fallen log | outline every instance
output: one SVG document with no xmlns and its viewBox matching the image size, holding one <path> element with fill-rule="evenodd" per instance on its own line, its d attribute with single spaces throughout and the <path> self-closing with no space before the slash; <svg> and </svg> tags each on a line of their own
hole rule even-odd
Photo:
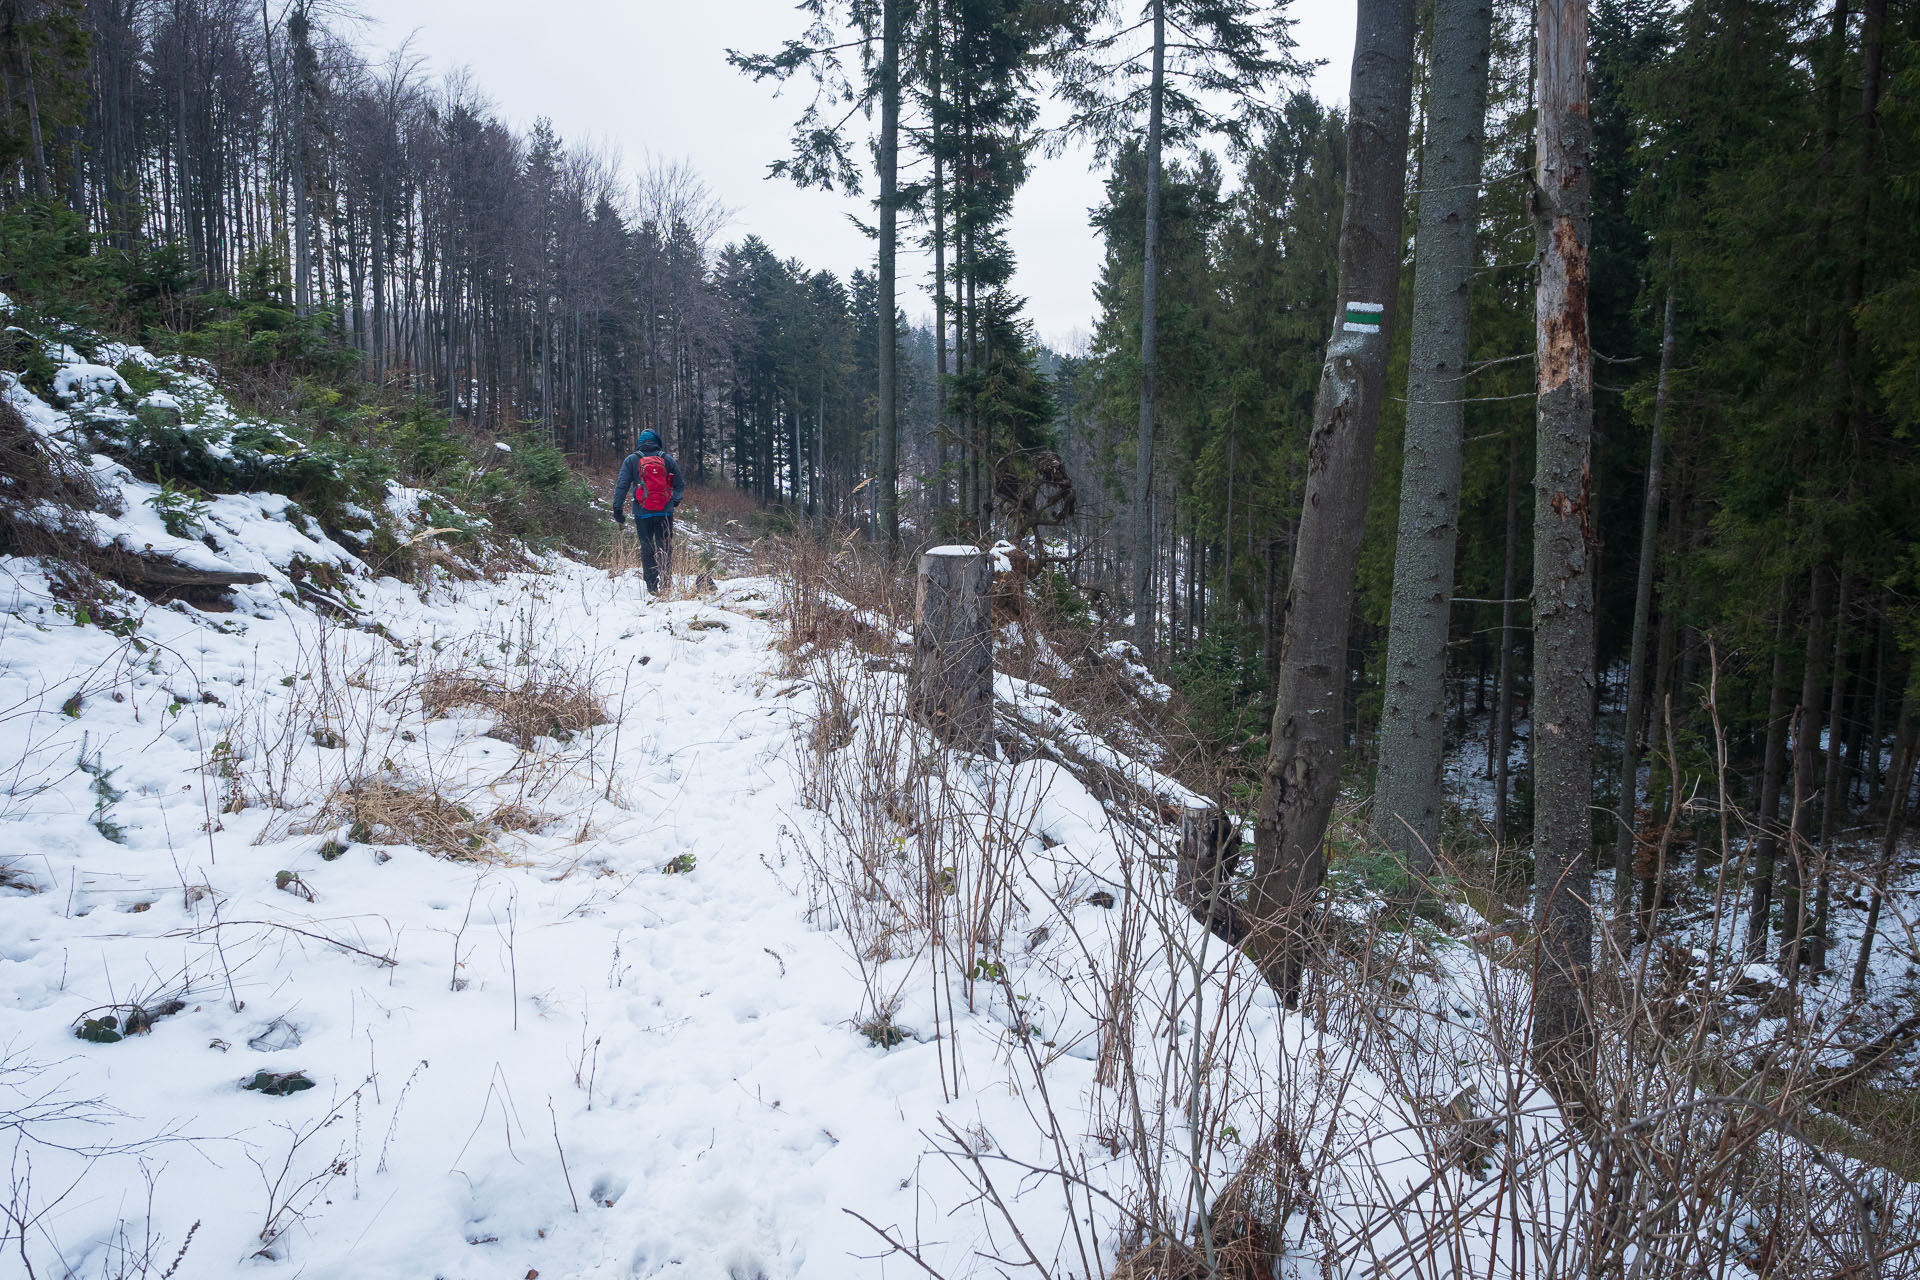
<svg viewBox="0 0 1920 1280">
<path fill-rule="evenodd" d="M 233 587 L 267 582 L 265 575 L 248 571 L 198 569 L 159 555 L 108 552 L 93 563 L 94 571 L 158 604 L 180 599 L 204 611 L 230 612 L 235 607 L 230 592 Z"/>
<path fill-rule="evenodd" d="M 112 559 L 109 569 L 115 577 L 127 582 L 157 588 L 229 588 L 234 586 L 258 584 L 267 581 L 265 575 L 256 572 L 198 569 L 158 556 L 132 556 Z"/>
</svg>

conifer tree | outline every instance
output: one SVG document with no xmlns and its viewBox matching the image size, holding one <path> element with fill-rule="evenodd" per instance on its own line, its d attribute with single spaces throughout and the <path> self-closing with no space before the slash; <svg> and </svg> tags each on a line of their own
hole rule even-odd
<svg viewBox="0 0 1920 1280">
<path fill-rule="evenodd" d="M 1186 146 L 1217 132 L 1243 148 L 1276 113 L 1268 95 L 1281 78 L 1297 73 L 1284 0 L 1144 0 L 1139 15 L 1118 0 L 1081 0 L 1080 11 L 1065 25 L 1066 37 L 1051 59 L 1063 94 L 1074 116 L 1053 135 L 1056 143 L 1083 138 L 1093 140 L 1096 158 L 1109 159 L 1126 138 L 1141 139 L 1146 168 L 1140 302 L 1138 420 L 1131 506 L 1132 604 L 1135 642 L 1150 653 L 1154 642 L 1156 604 L 1148 589 L 1155 552 L 1153 513 L 1159 325 L 1161 192 L 1164 148 Z M 1234 104 L 1230 115 L 1217 115 L 1215 97 Z M 1144 31 L 1145 50 L 1132 48 Z"/>
<path fill-rule="evenodd" d="M 1534 968 L 1533 1057 L 1564 1105 L 1582 1100 L 1590 1083 L 1592 949 L 1593 609 L 1591 509 L 1592 363 L 1588 306 L 1591 183 L 1586 0 L 1543 0 L 1538 15 L 1537 100 L 1539 115 L 1534 194 L 1540 248 L 1536 295 L 1537 456 L 1534 492 L 1534 615 L 1535 927 L 1538 955 Z"/>
<path fill-rule="evenodd" d="M 1474 260 L 1484 139 L 1492 17 L 1492 0 L 1437 0 L 1434 11 L 1430 78 L 1422 159 L 1403 471 L 1373 828 L 1375 838 L 1420 875 L 1430 869 L 1438 842 L 1446 708 L 1445 676 L 1455 574 Z"/>
</svg>

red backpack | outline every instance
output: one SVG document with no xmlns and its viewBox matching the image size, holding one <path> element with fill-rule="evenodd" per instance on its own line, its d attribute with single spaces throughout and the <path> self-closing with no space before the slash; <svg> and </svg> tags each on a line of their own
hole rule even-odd
<svg viewBox="0 0 1920 1280">
<path fill-rule="evenodd" d="M 639 463 L 639 476 L 634 493 L 634 502 L 637 511 L 653 514 L 664 512 L 669 504 L 672 488 L 670 476 L 666 463 L 660 454 L 641 455 Z"/>
</svg>

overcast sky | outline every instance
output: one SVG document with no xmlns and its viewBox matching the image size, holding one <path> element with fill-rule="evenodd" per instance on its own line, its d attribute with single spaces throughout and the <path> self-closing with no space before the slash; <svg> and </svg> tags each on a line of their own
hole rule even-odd
<svg viewBox="0 0 1920 1280">
<path fill-rule="evenodd" d="M 802 26 L 790 0 L 373 0 L 367 39 L 377 49 L 392 48 L 410 36 L 434 78 L 465 65 L 505 119 L 522 129 L 544 114 L 568 141 L 589 141 L 620 156 L 630 172 L 650 159 L 688 160 L 734 214 L 724 237 L 758 234 L 778 253 L 844 275 L 872 260 L 872 243 L 849 222 L 850 210 L 871 220 L 870 206 L 766 177 L 767 165 L 785 152 L 792 119 L 803 103 L 801 86 L 780 99 L 772 86 L 753 83 L 725 63 L 725 49 L 771 50 Z M 1071 348 L 1093 323 L 1092 287 L 1102 255 L 1087 214 L 1101 200 L 1101 179 L 1082 154 L 1040 159 L 1017 201 L 1009 235 L 1019 264 L 1015 282 L 1044 341 Z M 1353 34 L 1353 5 L 1322 0 L 1293 0 L 1301 55 L 1328 62 L 1311 83 L 1317 97 L 1344 101 Z M 912 316 L 931 315 L 924 290 L 931 265 L 916 258 L 902 261 L 903 308 Z"/>
</svg>

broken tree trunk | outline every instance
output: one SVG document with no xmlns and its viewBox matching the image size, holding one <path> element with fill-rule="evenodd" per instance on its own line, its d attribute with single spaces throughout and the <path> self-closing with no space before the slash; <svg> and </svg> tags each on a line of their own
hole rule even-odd
<svg viewBox="0 0 1920 1280">
<path fill-rule="evenodd" d="M 988 603 L 992 574 L 990 559 L 975 546 L 936 547 L 920 556 L 911 701 L 913 715 L 953 748 L 983 752 L 991 746 L 993 729 L 993 647 Z"/>
<path fill-rule="evenodd" d="M 1241 830 L 1225 813 L 1216 808 L 1188 808 L 1183 812 L 1176 867 L 1175 895 L 1209 931 L 1236 947 L 1250 932 L 1243 913 L 1232 900 L 1233 885 L 1243 849 Z"/>
</svg>

